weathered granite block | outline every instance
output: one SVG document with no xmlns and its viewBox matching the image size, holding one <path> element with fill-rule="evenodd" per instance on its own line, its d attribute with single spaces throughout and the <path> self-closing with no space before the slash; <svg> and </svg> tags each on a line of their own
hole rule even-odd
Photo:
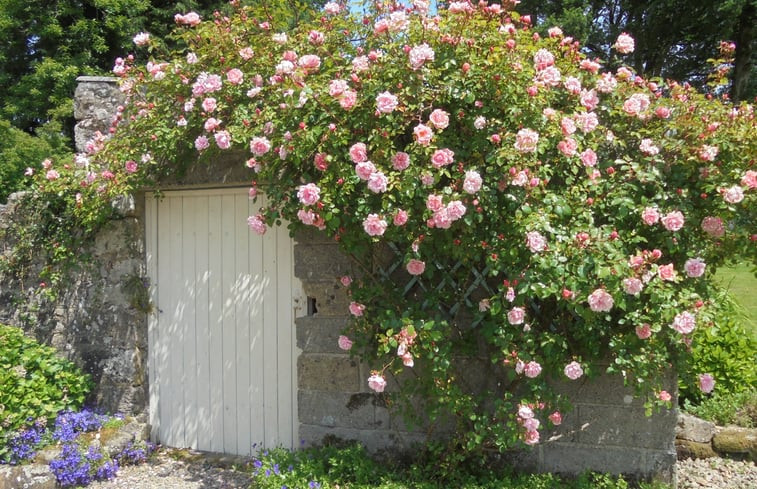
<svg viewBox="0 0 757 489">
<path fill-rule="evenodd" d="M 305 353 L 344 353 L 338 346 L 338 339 L 340 334 L 347 325 L 349 321 L 347 317 L 342 316 L 330 317 L 324 317 L 318 316 L 305 316 L 296 319 L 297 339 L 297 346 Z"/>
<path fill-rule="evenodd" d="M 347 293 L 346 288 L 341 285 L 338 281 L 323 282 L 307 281 L 303 283 L 303 289 L 305 293 L 310 300 L 315 300 L 315 307 L 316 313 L 319 317 L 326 316 L 332 316 L 343 317 L 348 313 L 351 300 Z"/>
<path fill-rule="evenodd" d="M 300 422 L 305 424 L 318 425 L 326 427 L 337 427 L 363 429 L 386 429 L 389 424 L 389 417 L 385 409 L 380 410 L 376 408 L 384 403 L 377 394 L 365 393 L 352 393 L 313 391 L 300 389 L 298 397 L 298 407 Z"/>
<path fill-rule="evenodd" d="M 340 392 L 360 392 L 359 365 L 358 360 L 350 358 L 346 355 L 328 354 L 301 354 L 298 360 L 298 387 L 302 390 L 310 390 Z"/>
<path fill-rule="evenodd" d="M 672 410 L 663 411 L 653 416 L 646 416 L 643 409 L 619 406 L 591 405 L 582 404 L 577 407 L 579 425 L 586 428 L 578 431 L 578 442 L 587 445 L 603 446 L 608 445 L 642 448 L 672 448 L 673 442 L 672 434 L 677 420 L 677 413 Z"/>
<path fill-rule="evenodd" d="M 309 244 L 299 243 L 294 246 L 295 270 L 295 276 L 303 280 L 322 281 L 337 281 L 341 277 L 354 275 L 356 266 L 348 257 L 339 252 L 338 243 Z"/>
</svg>

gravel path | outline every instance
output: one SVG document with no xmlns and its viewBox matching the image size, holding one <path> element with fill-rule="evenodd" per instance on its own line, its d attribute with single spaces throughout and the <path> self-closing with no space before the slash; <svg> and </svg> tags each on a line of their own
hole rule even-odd
<svg viewBox="0 0 757 489">
<path fill-rule="evenodd" d="M 187 462 L 174 459 L 167 452 L 161 451 L 149 463 L 138 466 L 129 466 L 120 469 L 118 477 L 112 481 L 92 483 L 89 487 L 93 489 L 243 489 L 250 488 L 251 480 L 247 472 L 214 466 L 206 462 Z M 757 468 L 753 462 L 714 458 L 701 460 L 686 460 L 677 462 L 678 482 L 678 489 L 757 489 Z"/>
</svg>

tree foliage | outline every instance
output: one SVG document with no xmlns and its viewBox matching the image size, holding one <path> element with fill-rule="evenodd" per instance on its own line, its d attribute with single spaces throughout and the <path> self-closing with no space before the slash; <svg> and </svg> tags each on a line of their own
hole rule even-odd
<svg viewBox="0 0 757 489">
<path fill-rule="evenodd" d="M 636 71 L 650 77 L 661 77 L 690 82 L 701 88 L 705 86 L 710 68 L 708 60 L 718 58 L 719 41 L 734 41 L 737 47 L 734 71 L 731 80 L 731 93 L 733 100 L 748 100 L 757 94 L 757 66 L 755 62 L 755 52 L 757 16 L 755 0 L 737 0 L 719 1 L 695 0 L 683 2 L 679 0 L 644 1 L 630 0 L 570 0 L 564 1 L 522 0 L 517 9 L 524 14 L 531 14 L 543 31 L 553 25 L 560 25 L 566 33 L 581 41 L 587 54 L 601 59 L 611 67 L 616 67 L 620 61 L 610 48 L 616 37 L 622 32 L 628 32 L 636 39 L 636 49 L 630 62 Z"/>
</svg>

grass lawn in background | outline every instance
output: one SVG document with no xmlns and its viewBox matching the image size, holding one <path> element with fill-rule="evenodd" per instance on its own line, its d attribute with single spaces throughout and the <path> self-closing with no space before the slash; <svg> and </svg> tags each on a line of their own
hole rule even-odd
<svg viewBox="0 0 757 489">
<path fill-rule="evenodd" d="M 718 270 L 716 277 L 728 290 L 743 309 L 747 317 L 743 325 L 752 333 L 750 334 L 757 339 L 757 279 L 751 271 L 751 266 L 746 264 L 740 264 Z"/>
</svg>

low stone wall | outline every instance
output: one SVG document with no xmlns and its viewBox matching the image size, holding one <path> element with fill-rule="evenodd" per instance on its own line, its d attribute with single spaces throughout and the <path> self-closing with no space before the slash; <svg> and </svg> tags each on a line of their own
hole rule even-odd
<svg viewBox="0 0 757 489">
<path fill-rule="evenodd" d="M 676 435 L 675 444 L 678 456 L 682 460 L 688 458 L 699 459 L 723 456 L 750 459 L 757 463 L 757 429 L 742 428 L 735 426 L 722 427 L 688 414 L 680 414 L 675 431 Z"/>
</svg>

